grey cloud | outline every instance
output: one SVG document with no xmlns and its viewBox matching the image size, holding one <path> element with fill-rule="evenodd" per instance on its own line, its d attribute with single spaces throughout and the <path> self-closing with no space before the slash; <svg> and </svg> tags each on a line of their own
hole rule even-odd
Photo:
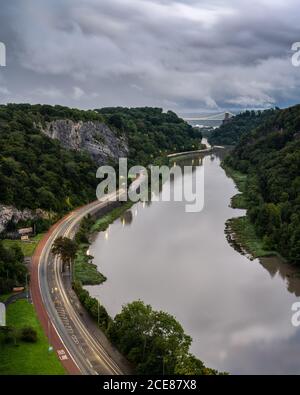
<svg viewBox="0 0 300 395">
<path fill-rule="evenodd" d="M 176 110 L 225 108 L 258 107 L 270 106 L 299 101 L 300 69 L 291 66 L 290 49 L 293 42 L 300 40 L 299 16 L 300 11 L 296 0 L 255 0 L 251 2 L 232 0 L 175 1 L 171 0 L 59 0 L 12 0 L 3 6 L 0 21 L 0 41 L 5 41 L 9 49 L 9 66 L 5 69 L 0 69 L 1 80 L 0 101 L 24 101 L 58 103 L 86 108 L 110 105 L 158 105 Z"/>
</svg>

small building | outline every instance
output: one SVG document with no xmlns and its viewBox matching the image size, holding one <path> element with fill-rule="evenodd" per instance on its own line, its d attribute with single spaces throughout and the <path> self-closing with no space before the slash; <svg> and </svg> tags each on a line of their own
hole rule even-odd
<svg viewBox="0 0 300 395">
<path fill-rule="evenodd" d="M 33 234 L 33 228 L 31 227 L 26 227 L 28 228 L 24 228 L 18 229 L 18 233 L 22 241 L 28 241 L 30 236 L 34 235 Z"/>
</svg>

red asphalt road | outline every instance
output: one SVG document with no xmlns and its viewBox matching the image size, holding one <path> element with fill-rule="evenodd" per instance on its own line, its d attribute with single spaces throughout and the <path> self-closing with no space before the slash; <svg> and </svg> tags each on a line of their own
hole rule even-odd
<svg viewBox="0 0 300 395">
<path fill-rule="evenodd" d="M 80 370 L 73 360 L 56 331 L 48 316 L 48 314 L 43 303 L 42 296 L 40 291 L 38 274 L 39 272 L 39 260 L 42 252 L 47 242 L 53 233 L 57 228 L 68 216 L 68 215 L 50 228 L 50 229 L 39 243 L 32 258 L 30 282 L 30 287 L 31 297 L 40 322 L 49 340 L 49 342 L 53 348 L 66 371 L 72 375 L 77 375 L 81 374 Z"/>
</svg>

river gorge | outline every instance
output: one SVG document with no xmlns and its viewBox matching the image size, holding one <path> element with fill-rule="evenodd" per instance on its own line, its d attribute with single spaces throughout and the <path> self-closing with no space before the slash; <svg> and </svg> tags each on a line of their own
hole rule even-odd
<svg viewBox="0 0 300 395">
<path fill-rule="evenodd" d="M 140 299 L 154 308 L 173 314 L 193 340 L 191 351 L 209 367 L 235 374 L 300 374 L 300 329 L 292 326 L 292 304 L 300 300 L 300 277 L 293 268 L 274 257 L 251 261 L 233 248 L 228 242 L 224 231 L 226 222 L 229 218 L 244 215 L 245 211 L 230 208 L 230 198 L 238 192 L 233 181 L 225 173 L 220 164 L 225 151 L 219 150 L 214 153 L 181 160 L 173 165 L 189 164 L 194 166 L 193 171 L 198 173 L 204 165 L 205 183 L 205 204 L 202 212 L 190 213 L 185 211 L 186 202 L 162 202 L 138 203 L 111 225 L 107 231 L 98 234 L 90 248 L 90 252 L 99 271 L 108 278 L 102 285 L 86 287 L 92 296 L 99 298 L 112 317 L 121 310 L 123 304 Z M 172 187 L 178 188 L 182 181 L 180 177 L 174 178 Z M 171 187 L 166 183 L 163 188 Z"/>
</svg>

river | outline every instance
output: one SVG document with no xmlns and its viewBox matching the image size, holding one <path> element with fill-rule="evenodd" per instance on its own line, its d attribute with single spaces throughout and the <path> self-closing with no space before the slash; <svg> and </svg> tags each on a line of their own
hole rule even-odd
<svg viewBox="0 0 300 395">
<path fill-rule="evenodd" d="M 194 158 L 194 174 L 204 166 L 205 180 L 205 205 L 203 211 L 196 213 L 185 213 L 186 202 L 153 202 L 149 204 L 138 203 L 124 216 L 111 225 L 106 233 L 99 233 L 90 248 L 90 254 L 95 257 L 94 262 L 107 278 L 106 282 L 99 286 L 86 287 L 94 297 L 99 298 L 112 317 L 119 312 L 123 304 L 140 299 L 154 308 L 173 314 L 193 339 L 191 351 L 209 367 L 235 374 L 300 374 L 300 328 L 293 327 L 291 323 L 292 312 L 291 307 L 294 302 L 300 301 L 300 280 L 293 268 L 275 258 L 251 261 L 236 251 L 228 244 L 224 231 L 226 219 L 245 214 L 243 210 L 235 210 L 229 207 L 230 199 L 237 191 L 235 185 L 220 166 L 222 151 L 213 155 Z M 174 178 L 175 187 L 181 182 L 180 178 Z M 191 164 L 192 159 L 187 159 L 184 164 Z"/>
</svg>

